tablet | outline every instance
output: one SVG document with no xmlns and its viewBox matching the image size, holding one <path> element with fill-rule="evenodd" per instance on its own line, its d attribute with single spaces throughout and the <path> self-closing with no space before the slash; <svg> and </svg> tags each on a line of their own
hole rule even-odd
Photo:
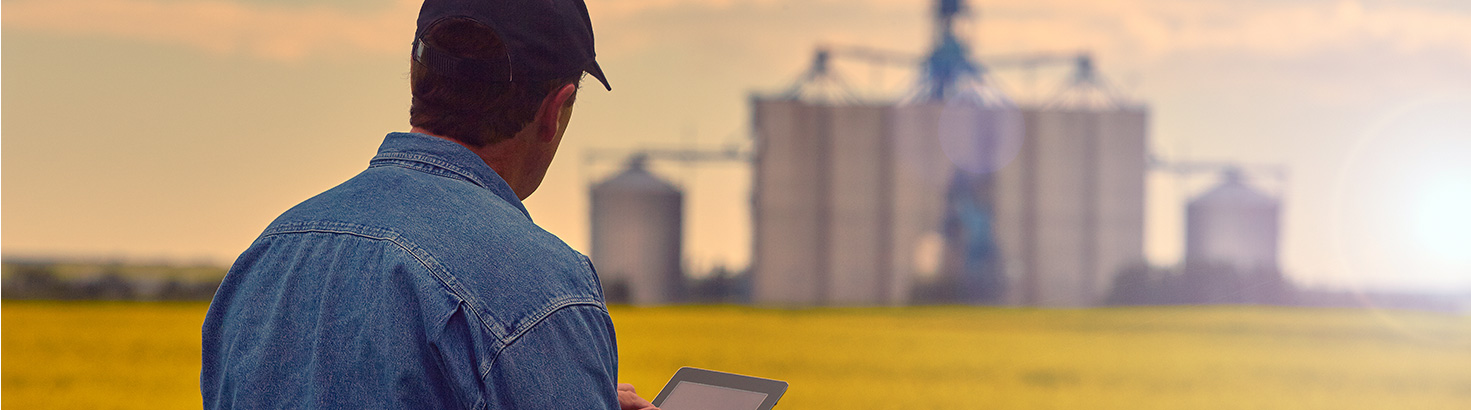
<svg viewBox="0 0 1471 410">
<path fill-rule="evenodd" d="M 681 367 L 651 403 L 662 410 L 771 410 L 786 390 L 788 384 L 782 381 L 688 367 Z"/>
</svg>

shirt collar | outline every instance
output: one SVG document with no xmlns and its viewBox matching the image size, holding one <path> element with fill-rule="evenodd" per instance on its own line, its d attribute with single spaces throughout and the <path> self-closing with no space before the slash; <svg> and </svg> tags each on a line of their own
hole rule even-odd
<svg viewBox="0 0 1471 410">
<path fill-rule="evenodd" d="M 490 191 L 508 203 L 514 206 L 530 220 L 530 216 L 524 205 L 505 181 L 476 154 L 460 144 L 446 139 L 419 133 L 392 132 L 388 134 L 370 164 L 392 161 L 408 161 L 420 163 L 447 171 L 448 176 L 467 181 Z"/>
</svg>

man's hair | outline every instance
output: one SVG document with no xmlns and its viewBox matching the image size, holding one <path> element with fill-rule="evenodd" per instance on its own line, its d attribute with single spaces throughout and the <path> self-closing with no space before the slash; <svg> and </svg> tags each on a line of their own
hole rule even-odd
<svg viewBox="0 0 1471 410">
<path fill-rule="evenodd" d="M 579 84 L 581 75 L 540 81 L 498 81 L 458 78 L 434 72 L 427 66 L 411 59 L 410 73 L 412 100 L 410 111 L 410 124 L 440 136 L 448 137 L 474 147 L 480 147 L 510 138 L 531 122 L 543 99 L 550 93 L 568 84 Z M 491 28 L 466 18 L 454 18 L 438 23 L 426 32 L 422 40 L 462 58 L 492 59 L 503 58 L 506 46 Z"/>
</svg>

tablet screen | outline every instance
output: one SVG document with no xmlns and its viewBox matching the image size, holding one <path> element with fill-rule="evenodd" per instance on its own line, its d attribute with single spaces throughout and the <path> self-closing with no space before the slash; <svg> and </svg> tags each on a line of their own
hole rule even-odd
<svg viewBox="0 0 1471 410">
<path fill-rule="evenodd" d="M 663 410 L 755 410 L 761 405 L 768 395 L 764 393 L 735 389 L 707 384 L 685 381 L 678 383 L 659 406 Z"/>
</svg>

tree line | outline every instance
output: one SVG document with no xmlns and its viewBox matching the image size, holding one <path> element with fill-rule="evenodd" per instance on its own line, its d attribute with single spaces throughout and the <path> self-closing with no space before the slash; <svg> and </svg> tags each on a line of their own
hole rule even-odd
<svg viewBox="0 0 1471 410">
<path fill-rule="evenodd" d="M 194 280 L 177 277 L 149 277 L 125 274 L 120 265 L 102 266 L 96 274 L 76 276 L 58 274 L 57 264 L 43 263 L 32 263 L 16 264 L 6 263 L 4 276 L 0 280 L 0 298 L 11 300 L 211 300 L 222 278 L 207 280 Z"/>
</svg>

